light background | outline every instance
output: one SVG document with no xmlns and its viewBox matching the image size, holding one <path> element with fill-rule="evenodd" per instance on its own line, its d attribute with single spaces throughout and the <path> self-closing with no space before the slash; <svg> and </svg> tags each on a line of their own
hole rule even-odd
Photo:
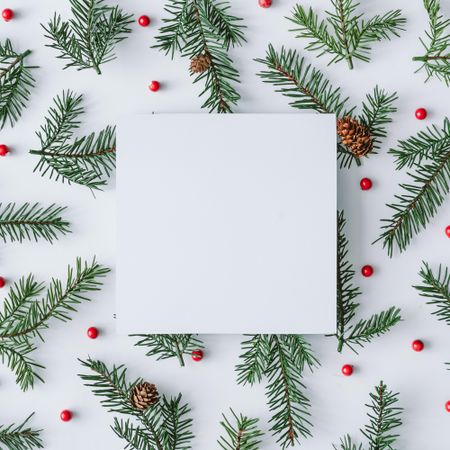
<svg viewBox="0 0 450 450">
<path fill-rule="evenodd" d="M 390 260 L 379 245 L 369 245 L 379 234 L 379 219 L 390 214 L 384 203 L 391 201 L 404 174 L 395 172 L 392 158 L 385 152 L 400 138 L 404 138 L 433 122 L 440 124 L 448 113 L 449 89 L 435 80 L 423 85 L 424 74 L 413 74 L 417 67 L 410 58 L 421 50 L 418 38 L 427 26 L 427 18 L 419 0 L 379 1 L 365 2 L 361 9 L 370 15 L 396 7 L 402 7 L 408 20 L 407 29 L 400 39 L 373 45 L 372 64 L 356 63 L 355 71 L 349 72 L 345 64 L 326 67 L 327 57 L 316 60 L 314 53 L 306 53 L 307 59 L 325 70 L 326 76 L 357 104 L 377 84 L 400 95 L 399 107 L 382 152 L 369 160 L 363 167 L 339 174 L 339 204 L 347 213 L 352 260 L 357 268 L 367 263 L 375 265 L 375 275 L 369 279 L 356 278 L 364 293 L 359 314 L 366 316 L 394 304 L 402 307 L 404 321 L 389 334 L 368 345 L 358 357 L 347 351 L 338 356 L 334 339 L 315 336 L 310 339 L 323 366 L 315 373 L 304 378 L 312 404 L 313 437 L 304 442 L 303 449 L 327 449 L 347 431 L 359 439 L 358 429 L 366 422 L 364 405 L 372 388 L 381 378 L 401 394 L 401 403 L 405 410 L 398 448 L 412 450 L 445 450 L 450 439 L 450 416 L 443 407 L 450 398 L 450 373 L 445 370 L 443 363 L 450 360 L 450 334 L 448 328 L 430 315 L 430 309 L 410 286 L 418 281 L 417 273 L 423 258 L 435 266 L 440 262 L 449 264 L 450 241 L 444 236 L 444 227 L 450 223 L 449 201 L 442 206 L 437 217 L 404 254 Z M 114 123 L 120 116 L 132 113 L 199 111 L 201 85 L 192 86 L 188 73 L 188 60 L 177 59 L 173 62 L 150 47 L 161 21 L 163 1 L 121 0 L 122 7 L 138 15 L 146 13 L 154 20 L 149 28 L 134 27 L 134 34 L 117 48 L 118 59 L 103 68 L 104 74 L 100 78 L 92 71 L 63 70 L 53 50 L 46 48 L 40 23 L 48 20 L 56 9 L 64 15 L 68 3 L 57 0 L 28 1 L 24 0 L 1 0 L 0 8 L 13 7 L 18 18 L 7 24 L 0 22 L 0 39 L 11 37 L 16 48 L 34 50 L 29 62 L 42 67 L 35 72 L 37 87 L 20 123 L 12 130 L 8 128 L 0 133 L 0 140 L 12 147 L 12 154 L 0 161 L 0 189 L 2 201 L 28 201 L 55 202 L 69 206 L 67 216 L 72 223 L 73 234 L 60 240 L 53 246 L 45 244 L 1 245 L 0 273 L 12 281 L 32 271 L 41 280 L 64 275 L 66 265 L 79 256 L 89 258 L 95 253 L 101 262 L 114 267 L 114 182 L 94 199 L 87 189 L 62 185 L 31 173 L 37 160 L 26 152 L 38 144 L 34 134 L 54 96 L 67 87 L 85 94 L 86 120 L 81 132 L 86 133 Z M 197 450 L 217 448 L 220 414 L 230 406 L 248 415 L 260 417 L 265 430 L 269 418 L 262 386 L 240 388 L 235 382 L 234 368 L 239 352 L 240 336 L 205 336 L 206 358 L 200 363 L 189 362 L 183 370 L 174 361 L 158 362 L 145 357 L 143 349 L 133 348 L 131 339 L 116 337 L 114 333 L 114 279 L 111 275 L 104 289 L 91 304 L 82 305 L 73 322 L 67 325 L 53 322 L 34 356 L 48 368 L 43 374 L 47 383 L 37 385 L 34 391 L 21 393 L 8 369 L 0 366 L 0 423 L 19 421 L 32 411 L 37 411 L 32 425 L 45 428 L 43 435 L 48 450 L 75 449 L 121 449 L 122 444 L 107 427 L 113 420 L 75 375 L 81 370 L 76 358 L 90 355 L 110 363 L 126 363 L 130 369 L 130 377 L 142 376 L 158 384 L 160 391 L 169 394 L 181 392 L 191 405 L 196 438 L 192 446 Z M 272 8 L 265 10 L 258 7 L 256 0 L 233 0 L 233 13 L 246 19 L 248 44 L 231 52 L 241 76 L 239 112 L 288 112 L 287 100 L 262 83 L 255 73 L 260 67 L 252 58 L 263 57 L 269 41 L 278 48 L 283 44 L 301 50 L 305 42 L 294 38 L 286 18 L 296 1 L 275 0 Z M 64 407 L 75 411 L 74 421 L 66 424 L 59 421 L 58 414 Z M 374 189 L 363 193 L 357 184 L 363 175 L 373 178 Z M 86 338 L 85 330 L 93 324 L 101 329 L 102 336 L 94 342 Z M 418 355 L 409 348 L 414 338 L 423 338 L 427 349 Z M 424 106 L 429 110 L 429 119 L 421 123 L 414 119 L 414 109 Z M 343 363 L 356 364 L 355 375 L 347 379 L 339 373 Z M 162 82 L 162 90 L 154 95 L 146 87 L 152 78 Z M 277 449 L 273 438 L 267 438 L 262 449 Z M 200 128 L 185 138 L 191 140 L 202 139 Z M 321 9 L 330 5 L 326 0 L 310 2 Z M 443 0 L 444 13 L 450 17 L 450 3 Z M 319 154 L 314 169 L 321 176 Z"/>
</svg>

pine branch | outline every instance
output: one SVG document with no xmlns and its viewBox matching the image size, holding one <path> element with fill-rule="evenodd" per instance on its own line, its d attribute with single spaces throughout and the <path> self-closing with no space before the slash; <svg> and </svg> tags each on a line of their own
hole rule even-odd
<svg viewBox="0 0 450 450">
<path fill-rule="evenodd" d="M 40 150 L 30 150 L 30 154 L 41 156 L 34 170 L 40 172 L 43 176 L 47 175 L 51 179 L 60 180 L 69 184 L 74 183 L 86 186 L 92 190 L 102 189 L 106 185 L 111 174 L 115 168 L 116 142 L 115 127 L 108 126 L 97 135 L 93 133 L 70 142 L 74 132 L 80 125 L 79 116 L 84 112 L 81 106 L 82 96 L 69 91 L 64 91 L 62 96 L 57 96 L 54 100 L 54 106 L 50 108 L 49 112 L 41 129 L 36 133 L 40 141 Z"/>
<path fill-rule="evenodd" d="M 124 40 L 131 31 L 130 25 L 133 21 L 133 15 L 124 13 L 118 6 L 113 7 L 105 5 L 104 0 L 70 0 L 73 18 L 68 21 L 62 20 L 61 16 L 55 13 L 53 19 L 48 22 L 47 26 L 42 25 L 46 33 L 46 37 L 52 42 L 46 46 L 53 48 L 59 52 L 58 58 L 67 61 L 64 68 L 75 67 L 79 70 L 92 68 L 99 74 L 101 74 L 100 66 L 115 59 L 114 49 L 117 44 Z"/>
<path fill-rule="evenodd" d="M 338 344 L 337 351 L 341 352 L 344 346 L 348 346 L 351 350 L 357 353 L 355 346 L 363 347 L 365 343 L 371 342 L 374 338 L 382 335 L 386 333 L 401 320 L 400 309 L 395 307 L 390 308 L 377 314 L 373 314 L 369 319 L 360 319 L 354 324 L 352 324 L 356 316 L 356 312 L 360 305 L 355 299 L 361 294 L 359 287 L 353 285 L 353 281 L 355 273 L 352 265 L 348 259 L 348 241 L 344 232 L 346 221 L 342 210 L 337 217 L 337 332 L 334 336 L 337 338 Z"/>
<path fill-rule="evenodd" d="M 427 298 L 427 304 L 432 305 L 434 308 L 433 314 L 437 316 L 439 320 L 443 321 L 448 325 L 450 325 L 450 272 L 447 267 L 440 265 L 439 266 L 436 276 L 427 262 L 424 261 L 419 274 L 422 279 L 422 284 L 414 286 L 421 296 Z"/>
<path fill-rule="evenodd" d="M 203 347 L 203 343 L 196 335 L 190 334 L 168 334 L 164 335 L 158 334 L 137 334 L 129 336 L 140 338 L 135 344 L 135 346 L 144 347 L 148 349 L 146 356 L 156 356 L 158 360 L 163 360 L 171 358 L 177 358 L 182 368 L 185 364 L 184 361 L 184 355 L 190 355 L 195 350 Z"/>
<path fill-rule="evenodd" d="M 426 81 L 435 76 L 436 78 L 445 82 L 447 86 L 450 86 L 450 19 L 445 19 L 440 10 L 440 0 L 424 0 L 423 3 L 429 17 L 429 31 L 426 31 L 426 39 L 419 39 L 425 50 L 425 54 L 420 56 L 413 57 L 413 60 L 423 63 L 416 72 L 424 69 L 427 75 Z"/>
<path fill-rule="evenodd" d="M 252 385 L 257 382 L 260 383 L 263 377 L 266 372 L 269 359 L 270 349 L 270 335 L 257 334 L 255 335 L 245 335 L 249 337 L 249 339 L 242 342 L 241 345 L 243 352 L 240 357 L 243 361 L 235 367 L 238 375 L 237 379 L 238 383 L 244 385 L 248 383 Z"/>
<path fill-rule="evenodd" d="M 90 263 L 84 262 L 84 265 L 78 257 L 75 269 L 69 266 L 65 284 L 57 279 L 53 279 L 44 297 L 39 299 L 44 289 L 43 283 L 37 283 L 32 275 L 21 279 L 11 287 L 8 296 L 3 303 L 3 310 L 0 314 L 0 359 L 16 374 L 16 381 L 23 391 L 33 387 L 36 379 L 44 382 L 38 371 L 45 367 L 35 362 L 29 355 L 37 348 L 33 341 L 37 338 L 44 342 L 42 332 L 49 327 L 49 320 L 53 318 L 65 322 L 70 321 L 70 314 L 76 311 L 76 306 L 84 301 L 90 301 L 87 293 L 99 290 L 102 284 L 101 280 L 110 270 L 100 265 L 94 260 Z"/>
<path fill-rule="evenodd" d="M 227 113 L 232 112 L 232 106 L 238 103 L 240 96 L 232 84 L 239 82 L 239 74 L 228 54 L 229 49 L 242 44 L 245 40 L 242 30 L 243 26 L 238 23 L 242 20 L 230 14 L 230 4 L 225 1 L 217 2 L 213 0 L 169 0 L 165 9 L 169 17 L 162 20 L 166 25 L 159 29 L 159 34 L 156 38 L 157 43 L 154 47 L 168 54 L 173 58 L 176 51 L 180 52 L 182 57 L 188 57 L 191 61 L 191 76 L 194 76 L 194 83 L 202 81 L 205 87 L 199 96 L 207 94 L 208 96 L 202 106 L 212 112 Z M 192 63 L 199 57 L 205 58 L 207 65 L 198 70 L 194 70 Z"/>
<path fill-rule="evenodd" d="M 13 48 L 10 40 L 6 39 L 4 43 L 0 43 L 0 131 L 5 126 L 8 121 L 12 127 L 18 120 L 29 99 L 31 93 L 30 90 L 35 86 L 35 80 L 32 74 L 32 70 L 36 67 L 26 65 L 25 60 L 31 53 L 31 49 L 21 53 L 17 53 Z"/>
<path fill-rule="evenodd" d="M 395 195 L 396 203 L 388 205 L 394 212 L 390 219 L 381 219 L 386 224 L 381 227 L 382 233 L 376 241 L 383 240 L 383 247 L 387 249 L 389 256 L 392 256 L 395 248 L 402 252 L 406 249 L 415 235 L 419 234 L 436 214 L 450 190 L 450 147 L 447 134 L 449 125 L 446 118 L 442 132 L 442 138 L 437 142 L 436 135 L 431 136 L 430 140 L 427 144 L 427 133 L 420 133 L 417 138 L 411 138 L 400 144 L 400 150 L 391 151 L 397 155 L 397 164 L 400 168 L 406 165 L 414 165 L 414 172 L 408 172 L 411 182 L 400 185 L 404 192 L 400 195 Z M 432 133 L 430 127 L 427 132 Z"/>
<path fill-rule="evenodd" d="M 368 440 L 369 450 L 393 450 L 392 444 L 394 444 L 399 436 L 398 434 L 393 434 L 392 431 L 398 427 L 401 426 L 402 422 L 400 417 L 403 409 L 397 406 L 398 398 L 398 394 L 388 390 L 387 386 L 381 381 L 379 385 L 375 387 L 375 393 L 370 393 L 371 403 L 366 405 L 369 409 L 368 414 L 369 422 L 361 432 Z M 335 450 L 363 450 L 362 444 L 358 445 L 353 442 L 348 434 L 341 440 L 339 448 L 333 445 Z"/>
<path fill-rule="evenodd" d="M 60 214 L 67 208 L 59 207 L 53 204 L 46 208 L 41 207 L 38 203 L 31 204 L 27 203 L 18 206 L 14 203 L 9 203 L 4 206 L 0 202 L 0 237 L 6 243 L 8 240 L 12 242 L 22 242 L 25 240 L 33 240 L 37 242 L 39 239 L 43 239 L 51 243 L 58 238 L 60 234 L 64 235 L 70 232 L 69 223 L 62 218 Z"/>
<path fill-rule="evenodd" d="M 222 413 L 223 420 L 220 423 L 224 430 L 224 435 L 219 438 L 218 443 L 221 448 L 225 450 L 258 450 L 259 446 L 261 442 L 260 437 L 264 435 L 259 429 L 257 425 L 259 419 L 252 419 L 242 415 L 237 416 L 231 408 L 230 410 L 232 417 L 231 421 Z"/>
<path fill-rule="evenodd" d="M 400 417 L 402 412 L 402 408 L 396 406 L 398 399 L 398 394 L 388 390 L 387 386 L 381 381 L 379 385 L 375 387 L 375 392 L 370 394 L 371 399 L 371 403 L 366 405 L 369 409 L 368 417 L 370 421 L 361 432 L 369 440 L 369 450 L 376 450 L 391 449 L 396 440 L 399 435 L 390 433 L 396 428 L 401 426 L 402 422 Z"/>
<path fill-rule="evenodd" d="M 42 440 L 40 436 L 42 430 L 37 430 L 29 427 L 28 424 L 29 420 L 33 417 L 34 413 L 33 413 L 25 419 L 21 424 L 17 425 L 13 424 L 6 426 L 0 425 L 0 444 L 11 450 L 31 450 L 39 448 L 44 448 Z"/>
<path fill-rule="evenodd" d="M 140 409 L 134 406 L 131 400 L 133 389 L 142 382 L 140 378 L 131 383 L 127 381 L 126 375 L 127 369 L 123 366 L 114 366 L 110 369 L 102 362 L 89 358 L 85 361 L 79 360 L 82 366 L 90 370 L 89 374 L 79 374 L 85 385 L 91 388 L 94 395 L 101 398 L 100 403 L 111 412 L 115 412 L 132 417 L 133 419 L 120 420 L 114 417 L 113 431 L 121 438 L 127 442 L 126 448 L 131 448 L 139 450 L 187 450 L 191 448 L 190 442 L 193 437 L 191 430 L 192 420 L 187 415 L 191 412 L 187 404 L 181 404 L 181 394 L 176 397 L 169 398 L 162 396 L 157 403 L 150 405 L 145 409 Z"/>
<path fill-rule="evenodd" d="M 357 59 L 366 62 L 370 62 L 370 44 L 385 39 L 389 40 L 394 36 L 399 37 L 399 32 L 404 30 L 406 19 L 402 17 L 400 10 L 390 11 L 382 15 L 377 15 L 367 20 L 360 20 L 363 14 L 357 14 L 356 10 L 359 5 L 351 0 L 331 0 L 334 11 L 326 11 L 327 20 L 319 20 L 318 16 L 311 8 L 307 9 L 300 5 L 295 5 L 292 16 L 287 18 L 297 26 L 292 31 L 299 33 L 296 37 L 309 39 L 306 49 L 312 51 L 319 51 L 319 57 L 327 53 L 333 56 L 328 64 L 336 63 L 345 60 L 351 70 L 354 65 L 353 60 Z M 333 29 L 334 35 L 330 34 L 329 26 Z"/>
</svg>

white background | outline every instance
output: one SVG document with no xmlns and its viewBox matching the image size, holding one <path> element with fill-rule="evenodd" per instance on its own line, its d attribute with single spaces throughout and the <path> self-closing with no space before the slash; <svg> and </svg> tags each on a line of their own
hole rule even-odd
<svg viewBox="0 0 450 450">
<path fill-rule="evenodd" d="M 450 240 L 445 237 L 443 228 L 450 223 L 449 201 L 445 203 L 430 227 L 418 237 L 404 255 L 389 259 L 379 245 L 369 245 L 379 234 L 379 219 L 390 214 L 384 204 L 391 201 L 398 182 L 405 179 L 404 174 L 395 172 L 392 158 L 385 152 L 400 138 L 404 138 L 433 122 L 440 124 L 448 111 L 449 89 L 435 80 L 423 85 L 424 74 L 413 74 L 417 67 L 410 57 L 421 51 L 418 39 L 428 24 L 420 0 L 379 1 L 366 2 L 361 10 L 371 15 L 395 6 L 402 7 L 409 22 L 401 39 L 375 44 L 372 64 L 356 63 L 355 71 L 349 72 L 345 64 L 326 67 L 326 56 L 316 61 L 314 53 L 305 54 L 357 105 L 376 84 L 399 93 L 399 109 L 382 152 L 361 168 L 342 172 L 339 177 L 339 202 L 348 216 L 352 260 L 357 268 L 369 262 L 375 266 L 375 275 L 370 279 L 355 278 L 364 292 L 360 314 L 365 316 L 394 304 L 402 307 L 404 321 L 388 335 L 369 345 L 357 356 L 347 351 L 339 356 L 334 339 L 315 336 L 310 339 L 322 363 L 316 374 L 305 378 L 311 400 L 314 437 L 304 442 L 304 449 L 327 449 L 346 432 L 360 439 L 358 430 L 366 421 L 364 405 L 372 388 L 381 378 L 401 394 L 401 403 L 405 410 L 398 448 L 412 450 L 445 450 L 450 440 L 450 414 L 445 412 L 444 405 L 450 398 L 450 373 L 445 370 L 443 363 L 450 360 L 450 330 L 430 315 L 430 309 L 410 286 L 418 281 L 417 274 L 422 258 L 435 266 L 440 262 L 449 264 Z M 96 199 L 82 187 L 60 185 L 31 172 L 37 160 L 27 152 L 38 144 L 34 134 L 54 96 L 66 87 L 85 94 L 86 120 L 82 132 L 87 133 L 113 123 L 122 115 L 133 113 L 198 111 L 202 100 L 196 98 L 202 87 L 192 85 L 188 73 L 188 61 L 179 59 L 172 62 L 150 47 L 161 21 L 163 2 L 138 0 L 120 1 L 131 13 L 150 15 L 153 21 L 149 28 L 133 27 L 135 32 L 118 49 L 118 59 L 104 67 L 104 75 L 99 77 L 92 71 L 63 70 L 52 49 L 45 48 L 40 23 L 49 20 L 55 9 L 63 13 L 67 2 L 57 1 L 1 0 L 0 9 L 9 6 L 17 11 L 17 18 L 8 24 L 0 23 L 0 39 L 10 37 L 18 50 L 33 49 L 31 63 L 42 67 L 35 72 L 37 87 L 21 121 L 13 130 L 7 129 L 0 132 L 0 140 L 12 147 L 11 155 L 0 160 L 0 188 L 2 201 L 37 201 L 67 205 L 73 233 L 52 246 L 45 244 L 1 245 L 0 273 L 11 281 L 31 271 L 44 280 L 64 274 L 66 264 L 73 262 L 77 255 L 88 258 L 96 254 L 101 262 L 114 267 L 114 183 Z M 75 358 L 90 355 L 110 363 L 127 363 L 131 377 L 141 376 L 159 385 L 160 391 L 168 394 L 182 392 L 192 407 L 196 438 L 192 446 L 197 450 L 217 448 L 220 414 L 230 406 L 248 415 L 260 417 L 265 429 L 269 418 L 262 386 L 242 388 L 235 383 L 234 365 L 237 361 L 241 337 L 205 336 L 206 358 L 200 363 L 189 362 L 183 370 L 174 361 L 158 362 L 145 358 L 143 349 L 133 348 L 131 339 L 116 337 L 114 333 L 114 283 L 111 275 L 104 289 L 91 304 L 82 305 L 72 324 L 52 323 L 34 357 L 48 367 L 44 374 L 46 384 L 38 384 L 33 392 L 21 393 L 7 369 L 0 367 L 0 423 L 19 421 L 34 409 L 37 413 L 31 424 L 45 428 L 43 435 L 47 449 L 121 449 L 122 445 L 108 428 L 112 419 L 75 375 L 81 370 Z M 279 48 L 282 43 L 301 50 L 305 42 L 294 38 L 286 18 L 296 1 L 275 0 L 272 8 L 265 10 L 258 7 L 256 0 L 233 0 L 233 11 L 246 19 L 248 45 L 231 53 L 242 76 L 240 112 L 290 112 L 287 101 L 254 75 L 261 68 L 252 58 L 263 57 L 269 41 Z M 75 411 L 75 419 L 67 424 L 59 421 L 58 414 L 64 407 Z M 368 192 L 360 191 L 358 183 L 363 175 L 373 178 L 374 188 Z M 423 338 L 427 347 L 423 353 L 414 353 L 409 346 L 414 338 Z M 345 378 L 339 373 L 343 363 L 353 363 L 357 369 L 353 377 Z M 99 327 L 103 334 L 95 341 L 85 338 L 85 330 L 92 325 Z M 427 107 L 430 118 L 422 123 L 413 118 L 416 107 Z M 150 93 L 146 87 L 153 78 L 162 82 L 160 93 Z M 274 439 L 267 438 L 262 449 L 276 448 Z M 197 130 L 185 139 L 201 139 L 203 130 Z M 445 15 L 450 16 L 450 2 L 443 1 Z M 318 8 L 330 5 L 326 0 L 314 1 Z M 320 175 L 320 154 L 313 169 Z"/>
</svg>

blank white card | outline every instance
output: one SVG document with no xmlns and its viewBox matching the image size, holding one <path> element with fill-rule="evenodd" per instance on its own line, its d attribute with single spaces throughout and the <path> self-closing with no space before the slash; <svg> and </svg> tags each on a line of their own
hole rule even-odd
<svg viewBox="0 0 450 450">
<path fill-rule="evenodd" d="M 118 130 L 117 189 L 118 197 L 117 314 L 119 332 L 124 333 L 334 333 L 336 325 L 336 124 L 334 115 L 286 114 L 243 114 L 225 115 L 191 114 L 157 114 L 130 117 L 119 123 Z"/>
</svg>

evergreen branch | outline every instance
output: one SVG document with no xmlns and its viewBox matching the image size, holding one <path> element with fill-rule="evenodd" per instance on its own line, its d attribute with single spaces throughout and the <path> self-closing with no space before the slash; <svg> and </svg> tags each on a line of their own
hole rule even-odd
<svg viewBox="0 0 450 450">
<path fill-rule="evenodd" d="M 237 416 L 231 408 L 232 422 L 222 413 L 223 420 L 220 423 L 224 431 L 225 435 L 219 438 L 218 443 L 221 448 L 225 450 L 258 450 L 259 446 L 261 442 L 260 437 L 264 435 L 259 429 L 257 425 L 259 419 L 252 419 L 242 415 Z"/>
<path fill-rule="evenodd" d="M 30 154 L 41 156 L 34 170 L 40 172 L 43 176 L 47 175 L 51 179 L 83 185 L 93 190 L 100 189 L 106 185 L 107 181 L 115 167 L 116 145 L 115 127 L 108 126 L 97 135 L 93 133 L 87 136 L 75 139 L 72 143 L 68 142 L 80 123 L 78 118 L 83 112 L 81 105 L 82 96 L 69 91 L 64 91 L 62 97 L 58 96 L 54 99 L 54 106 L 50 110 L 40 131 L 36 133 L 40 140 L 40 150 L 30 150 Z"/>
<path fill-rule="evenodd" d="M 195 350 L 203 347 L 203 343 L 196 335 L 190 334 L 167 334 L 163 335 L 159 334 L 137 334 L 129 336 L 140 338 L 135 344 L 135 346 L 148 348 L 146 355 L 149 356 L 156 356 L 158 361 L 171 358 L 176 358 L 182 367 L 185 365 L 184 360 L 184 355 L 190 355 Z"/>
<path fill-rule="evenodd" d="M 104 0 L 70 0 L 73 18 L 68 21 L 62 20 L 61 16 L 55 13 L 53 18 L 46 26 L 42 25 L 46 33 L 46 37 L 52 42 L 46 45 L 60 52 L 57 57 L 66 61 L 65 69 L 71 67 L 75 67 L 79 70 L 92 68 L 99 74 L 101 74 L 100 66 L 115 59 L 114 49 L 117 44 L 124 40 L 131 31 L 130 25 L 133 20 L 132 14 L 126 14 L 117 6 L 113 7 L 105 5 Z"/>
<path fill-rule="evenodd" d="M 255 60 L 268 68 L 258 73 L 264 82 L 272 84 L 277 87 L 276 91 L 291 99 L 290 106 L 299 109 L 311 109 L 319 113 L 332 113 L 339 117 L 351 116 L 354 108 L 348 109 L 346 105 L 348 98 L 342 98 L 339 88 L 334 88 L 321 72 L 306 63 L 304 58 L 299 56 L 295 50 L 286 50 L 283 46 L 278 54 L 273 46 L 269 45 L 265 58 Z M 343 144 L 338 143 L 337 148 L 338 160 L 340 160 L 340 167 L 350 167 L 352 163 L 361 164 L 359 159 L 355 156 Z"/>
<path fill-rule="evenodd" d="M 356 443 L 354 443 L 349 435 L 347 435 L 342 438 L 341 439 L 339 448 L 334 445 L 333 444 L 333 448 L 336 450 L 363 450 L 363 447 L 361 443 L 358 447 Z"/>
<path fill-rule="evenodd" d="M 44 382 L 37 370 L 45 368 L 28 356 L 36 349 L 33 339 L 37 337 L 44 342 L 42 331 L 48 328 L 48 321 L 53 318 L 66 322 L 70 319 L 70 313 L 76 311 L 75 307 L 83 301 L 89 301 L 86 293 L 99 290 L 102 283 L 97 279 L 104 277 L 110 270 L 95 263 L 95 259 L 90 263 L 83 264 L 78 257 L 75 272 L 69 265 L 67 279 L 65 285 L 57 279 L 53 279 L 44 297 L 38 300 L 44 289 L 43 283 L 37 283 L 32 275 L 22 278 L 10 288 L 8 296 L 3 303 L 3 310 L 0 314 L 0 359 L 16 374 L 16 382 L 24 391 L 33 387 L 35 379 Z"/>
<path fill-rule="evenodd" d="M 450 272 L 447 267 L 440 265 L 439 266 L 436 276 L 427 262 L 424 261 L 419 274 L 422 279 L 422 284 L 414 286 L 421 296 L 426 298 L 428 304 L 434 307 L 434 311 L 431 313 L 438 317 L 438 320 L 444 321 L 448 325 L 450 325 Z"/>
<path fill-rule="evenodd" d="M 387 386 L 381 381 L 379 385 L 375 387 L 375 392 L 370 394 L 371 399 L 371 403 L 366 405 L 369 409 L 368 417 L 370 421 L 361 432 L 369 440 L 369 450 L 376 450 L 391 449 L 396 440 L 399 435 L 390 433 L 396 428 L 401 426 L 402 422 L 400 417 L 402 412 L 402 408 L 396 406 L 398 399 L 398 394 L 388 390 Z"/>
<path fill-rule="evenodd" d="M 204 81 L 204 88 L 199 95 L 209 94 L 202 107 L 221 113 L 232 112 L 232 106 L 237 104 L 240 96 L 232 84 L 239 82 L 239 74 L 228 55 L 230 47 L 241 45 L 245 40 L 242 30 L 243 26 L 238 23 L 242 20 L 229 13 L 230 5 L 227 1 L 217 2 L 210 0 L 169 0 L 165 10 L 170 16 L 162 20 L 166 25 L 159 29 L 159 34 L 156 38 L 157 43 L 154 47 L 174 57 L 175 51 L 180 51 L 182 57 L 190 57 L 191 61 L 201 56 L 207 59 L 208 63 L 202 70 L 196 71 L 191 70 L 191 74 L 194 78 L 194 83 Z"/>
<path fill-rule="evenodd" d="M 11 450 L 31 450 L 39 448 L 44 448 L 42 440 L 40 436 L 42 430 L 30 428 L 28 425 L 29 420 L 33 417 L 34 413 L 32 413 L 19 425 L 12 424 L 7 426 L 0 425 L 0 444 Z"/>
<path fill-rule="evenodd" d="M 290 19 L 297 27 L 291 30 L 298 33 L 297 37 L 308 39 L 307 50 L 320 52 L 319 57 L 327 53 L 333 56 L 328 64 L 336 63 L 346 59 L 349 68 L 353 69 L 354 64 L 353 60 L 358 59 L 364 62 L 370 62 L 370 44 L 385 39 L 389 40 L 394 36 L 399 36 L 399 32 L 404 30 L 405 19 L 401 16 L 401 10 L 390 11 L 382 15 L 377 15 L 367 20 L 360 20 L 363 14 L 356 14 L 356 10 L 359 5 L 351 0 L 331 0 L 334 11 L 326 11 L 327 16 L 326 20 L 319 20 L 318 16 L 311 7 L 307 10 L 302 6 L 297 4 Z M 333 28 L 334 36 L 329 32 L 328 25 Z"/>
<path fill-rule="evenodd" d="M 101 397 L 100 403 L 111 412 L 115 412 L 133 417 L 134 421 L 115 419 L 112 428 L 115 433 L 127 442 L 126 448 L 131 448 L 139 450 L 187 450 L 192 448 L 190 442 L 193 437 L 191 430 L 192 420 L 188 416 L 190 410 L 187 404 L 181 405 L 181 394 L 169 399 L 163 396 L 154 404 L 149 405 L 146 409 L 140 409 L 134 406 L 131 399 L 133 389 L 143 380 L 140 378 L 131 383 L 127 381 L 126 376 L 127 369 L 123 365 L 114 366 L 110 369 L 102 362 L 89 358 L 85 361 L 79 360 L 83 367 L 89 369 L 91 373 L 79 375 L 86 386 L 90 387 L 95 396 Z M 134 420 L 140 424 L 135 425 Z"/>
<path fill-rule="evenodd" d="M 0 41 L 0 131 L 5 126 L 8 121 L 12 127 L 18 121 L 28 101 L 31 94 L 31 90 L 35 84 L 35 80 L 32 74 L 32 69 L 37 68 L 26 65 L 25 60 L 31 54 L 31 50 L 27 50 L 22 53 L 17 53 L 13 48 L 10 40 L 6 39 L 3 45 Z"/>
<path fill-rule="evenodd" d="M 0 202 L 0 237 L 6 243 L 8 240 L 12 242 L 21 242 L 25 240 L 36 240 L 43 239 L 51 243 L 58 238 L 60 234 L 64 235 L 70 232 L 69 223 L 62 218 L 60 214 L 67 208 L 59 207 L 53 204 L 46 208 L 41 207 L 38 203 L 31 204 L 27 203 L 18 206 L 14 203 L 9 203 L 4 206 Z"/>
<path fill-rule="evenodd" d="M 415 167 L 415 172 L 408 172 L 411 182 L 400 185 L 404 192 L 400 195 L 394 196 L 398 202 L 388 205 L 394 212 L 390 219 L 381 219 L 386 224 L 381 227 L 382 233 L 375 242 L 383 240 L 383 247 L 387 249 L 389 256 L 393 255 L 395 246 L 401 253 L 405 250 L 415 235 L 419 234 L 421 230 L 426 228 L 427 224 L 436 214 L 450 190 L 450 146 L 444 149 L 440 149 L 439 154 L 429 155 L 432 159 Z"/>
<path fill-rule="evenodd" d="M 406 166 L 410 168 L 417 165 L 421 165 L 424 160 L 432 160 L 439 157 L 442 153 L 450 149 L 450 120 L 446 117 L 440 130 L 435 124 L 423 131 L 421 131 L 415 136 L 410 137 L 406 140 L 398 142 L 398 148 L 392 149 L 388 152 L 396 157 L 396 168 L 401 169 Z"/>
<path fill-rule="evenodd" d="M 420 56 L 413 57 L 413 60 L 423 63 L 416 72 L 424 69 L 427 75 L 426 82 L 432 77 L 436 75 L 436 78 L 445 82 L 447 86 L 450 86 L 450 19 L 445 19 L 441 13 L 440 0 L 424 0 L 423 3 L 429 17 L 429 31 L 426 31 L 426 39 L 419 39 L 425 50 L 425 54 Z"/>
<path fill-rule="evenodd" d="M 249 337 L 249 339 L 242 342 L 241 345 L 243 352 L 240 356 L 242 362 L 236 366 L 238 384 L 246 384 L 248 383 L 252 385 L 257 382 L 260 383 L 263 377 L 266 372 L 269 359 L 270 349 L 270 335 L 258 334 L 254 335 L 245 335 Z"/>
<path fill-rule="evenodd" d="M 337 338 L 338 344 L 337 351 L 341 352 L 345 344 L 353 351 L 357 353 L 354 347 L 356 345 L 363 347 L 365 343 L 371 342 L 374 338 L 382 335 L 386 333 L 401 320 L 400 309 L 395 307 L 390 308 L 377 314 L 373 314 L 369 319 L 361 319 L 352 325 L 353 320 L 360 305 L 355 300 L 361 293 L 358 287 L 353 285 L 353 280 L 355 273 L 352 264 L 347 260 L 348 252 L 348 241 L 345 235 L 344 230 L 346 222 L 343 212 L 338 212 L 337 223 L 337 332 L 334 336 Z"/>
<path fill-rule="evenodd" d="M 390 115 L 396 112 L 397 108 L 393 105 L 398 98 L 396 92 L 390 94 L 376 86 L 374 89 L 372 94 L 367 94 L 366 98 L 366 102 L 363 102 L 362 114 L 359 117 L 360 121 L 366 125 L 371 130 L 371 135 L 374 139 L 374 148 L 380 148 L 382 138 L 386 137 L 387 134 L 385 125 L 392 122 Z"/>
</svg>

